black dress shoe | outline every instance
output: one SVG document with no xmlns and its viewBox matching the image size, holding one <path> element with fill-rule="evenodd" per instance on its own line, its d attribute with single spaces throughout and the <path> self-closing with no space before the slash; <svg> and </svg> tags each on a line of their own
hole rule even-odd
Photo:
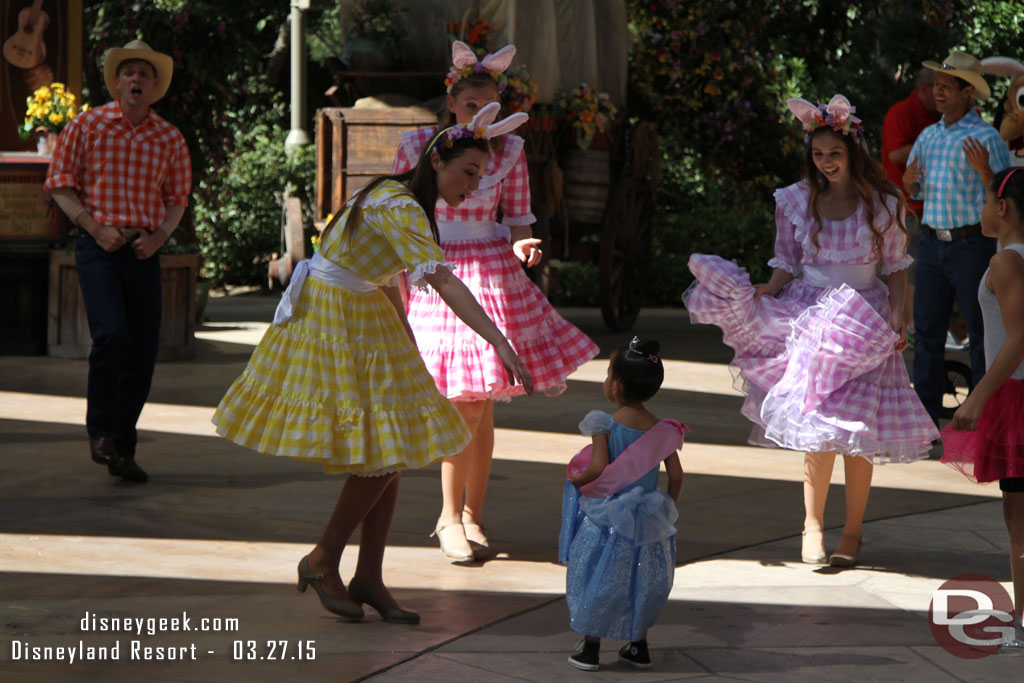
<svg viewBox="0 0 1024 683">
<path fill-rule="evenodd" d="M 95 463 L 109 465 L 116 455 L 116 449 L 114 437 L 89 437 L 90 452 L 91 458 Z"/>
<path fill-rule="evenodd" d="M 134 459 L 134 456 L 126 456 L 117 454 L 108 465 L 108 472 L 113 476 L 118 476 L 124 481 L 136 483 L 145 483 L 148 479 L 147 473 L 138 466 Z"/>
</svg>

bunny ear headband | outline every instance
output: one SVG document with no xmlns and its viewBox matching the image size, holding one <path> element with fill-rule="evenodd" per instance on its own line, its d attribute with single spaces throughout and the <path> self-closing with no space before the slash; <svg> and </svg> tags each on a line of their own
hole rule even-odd
<svg viewBox="0 0 1024 683">
<path fill-rule="evenodd" d="M 990 57 L 981 60 L 982 72 L 998 76 L 1011 77 L 1015 77 L 1024 75 L 1024 64 L 1012 58 L 1000 57 Z"/>
<path fill-rule="evenodd" d="M 495 137 L 506 134 L 516 129 L 528 120 L 529 116 L 523 112 L 514 113 L 498 122 L 494 122 L 501 105 L 497 102 L 492 102 L 481 108 L 469 124 L 452 126 L 439 131 L 425 148 L 423 153 L 424 157 L 437 145 L 451 147 L 456 140 L 472 138 L 488 140 Z"/>
<path fill-rule="evenodd" d="M 489 54 L 479 61 L 473 51 L 466 43 L 456 40 L 452 46 L 452 60 L 453 64 L 446 77 L 445 82 L 447 93 L 450 94 L 454 84 L 474 73 L 487 73 L 498 83 L 499 93 L 504 90 L 507 78 L 502 74 L 510 65 L 517 49 L 513 45 L 509 45 L 493 54 Z"/>
<path fill-rule="evenodd" d="M 806 133 L 805 142 L 809 141 L 811 133 L 819 128 L 826 127 L 831 128 L 834 132 L 845 135 L 850 135 L 862 146 L 866 145 L 863 127 L 859 118 L 852 114 L 856 110 L 845 96 L 836 93 L 831 99 L 827 105 L 821 103 L 815 105 L 810 102 L 800 98 L 792 98 L 787 100 L 787 104 L 792 112 L 801 123 Z"/>
</svg>

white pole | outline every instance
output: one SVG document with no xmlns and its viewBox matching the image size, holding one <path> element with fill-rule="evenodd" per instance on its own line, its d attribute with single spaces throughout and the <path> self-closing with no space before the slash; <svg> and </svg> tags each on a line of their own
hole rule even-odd
<svg viewBox="0 0 1024 683">
<path fill-rule="evenodd" d="M 304 10 L 308 10 L 310 6 L 309 0 L 291 0 L 290 27 L 290 57 L 291 129 L 285 141 L 285 148 L 289 149 L 309 145 L 312 141 L 304 128 L 306 117 L 306 48 L 304 38 Z"/>
</svg>

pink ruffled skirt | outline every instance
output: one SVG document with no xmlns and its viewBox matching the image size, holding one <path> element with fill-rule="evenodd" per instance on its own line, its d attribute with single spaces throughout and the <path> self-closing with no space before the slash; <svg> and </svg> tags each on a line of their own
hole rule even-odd
<svg viewBox="0 0 1024 683">
<path fill-rule="evenodd" d="M 912 388 L 902 356 L 893 351 L 898 338 L 888 327 L 888 294 L 884 286 L 857 291 L 847 285 L 819 288 L 798 279 L 791 282 L 776 297 L 764 296 L 757 301 L 747 273 L 734 263 L 712 255 L 693 254 L 688 264 L 697 281 L 682 295 L 692 321 L 720 326 L 724 341 L 736 351 L 732 364 L 738 387 L 746 396 L 741 412 L 755 424 L 749 443 L 805 451 L 831 451 L 864 457 L 875 462 L 909 462 L 925 457 L 938 433 Z"/>
<path fill-rule="evenodd" d="M 1012 477 L 1024 477 L 1024 380 L 1009 379 L 989 398 L 975 431 L 958 431 L 948 426 L 942 430 L 944 453 L 941 462 L 951 465 L 973 481 L 984 483 Z"/>
<path fill-rule="evenodd" d="M 456 265 L 454 272 L 468 287 L 483 309 L 508 339 L 532 376 L 535 390 L 552 396 L 564 392 L 568 375 L 598 354 L 599 348 L 589 337 L 559 315 L 536 286 L 527 277 L 507 240 L 497 239 L 446 242 L 442 245 L 446 261 Z M 521 386 L 511 384 L 496 351 L 455 315 L 433 289 L 410 291 L 408 315 L 421 355 L 440 392 L 450 400 L 467 401 L 492 399 L 505 400 L 525 392 Z"/>
</svg>

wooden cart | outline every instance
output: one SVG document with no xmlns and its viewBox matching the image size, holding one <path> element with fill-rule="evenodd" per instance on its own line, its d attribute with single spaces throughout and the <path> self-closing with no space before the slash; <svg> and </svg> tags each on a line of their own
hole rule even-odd
<svg viewBox="0 0 1024 683">
<path fill-rule="evenodd" d="M 552 271 L 566 261 L 592 261 L 597 265 L 600 306 L 605 324 L 612 331 L 625 331 L 633 325 L 643 304 L 642 274 L 652 255 L 652 218 L 655 194 L 660 177 L 660 154 L 657 130 L 653 123 L 643 122 L 617 129 L 613 134 L 601 138 L 588 150 L 579 149 L 565 132 L 539 121 L 525 131 L 531 177 L 531 190 L 538 219 L 534 234 L 544 240 L 545 258 L 536 271 L 535 281 L 550 296 L 557 286 L 557 277 Z"/>
<path fill-rule="evenodd" d="M 316 174 L 314 225 L 319 231 L 324 228 L 330 215 L 339 212 L 346 201 L 374 177 L 391 172 L 393 160 L 403 132 L 437 124 L 435 113 L 420 107 L 402 107 L 383 109 L 365 109 L 349 107 L 319 108 L 315 117 Z M 305 239 L 302 226 L 302 208 L 299 198 L 289 196 L 283 205 L 281 228 L 281 254 L 275 254 L 268 267 L 269 283 L 272 288 L 286 287 L 294 267 L 305 255 Z"/>
<path fill-rule="evenodd" d="M 652 123 L 641 123 L 619 129 L 604 149 L 582 150 L 557 141 L 564 139 L 556 130 L 525 129 L 534 211 L 539 219 L 534 233 L 544 241 L 545 260 L 533 271 L 535 279 L 547 295 L 553 290 L 552 265 L 561 261 L 592 259 L 598 266 L 601 309 L 605 323 L 614 332 L 631 328 L 642 306 L 642 284 L 640 276 L 651 255 L 651 221 L 655 190 L 661 172 L 657 130 Z M 403 132 L 437 124 L 435 113 L 417 106 L 383 109 L 327 108 L 318 110 L 316 117 L 316 195 L 314 221 L 318 229 L 375 175 L 389 173 Z M 291 273 L 286 263 L 280 270 L 280 276 Z"/>
</svg>

